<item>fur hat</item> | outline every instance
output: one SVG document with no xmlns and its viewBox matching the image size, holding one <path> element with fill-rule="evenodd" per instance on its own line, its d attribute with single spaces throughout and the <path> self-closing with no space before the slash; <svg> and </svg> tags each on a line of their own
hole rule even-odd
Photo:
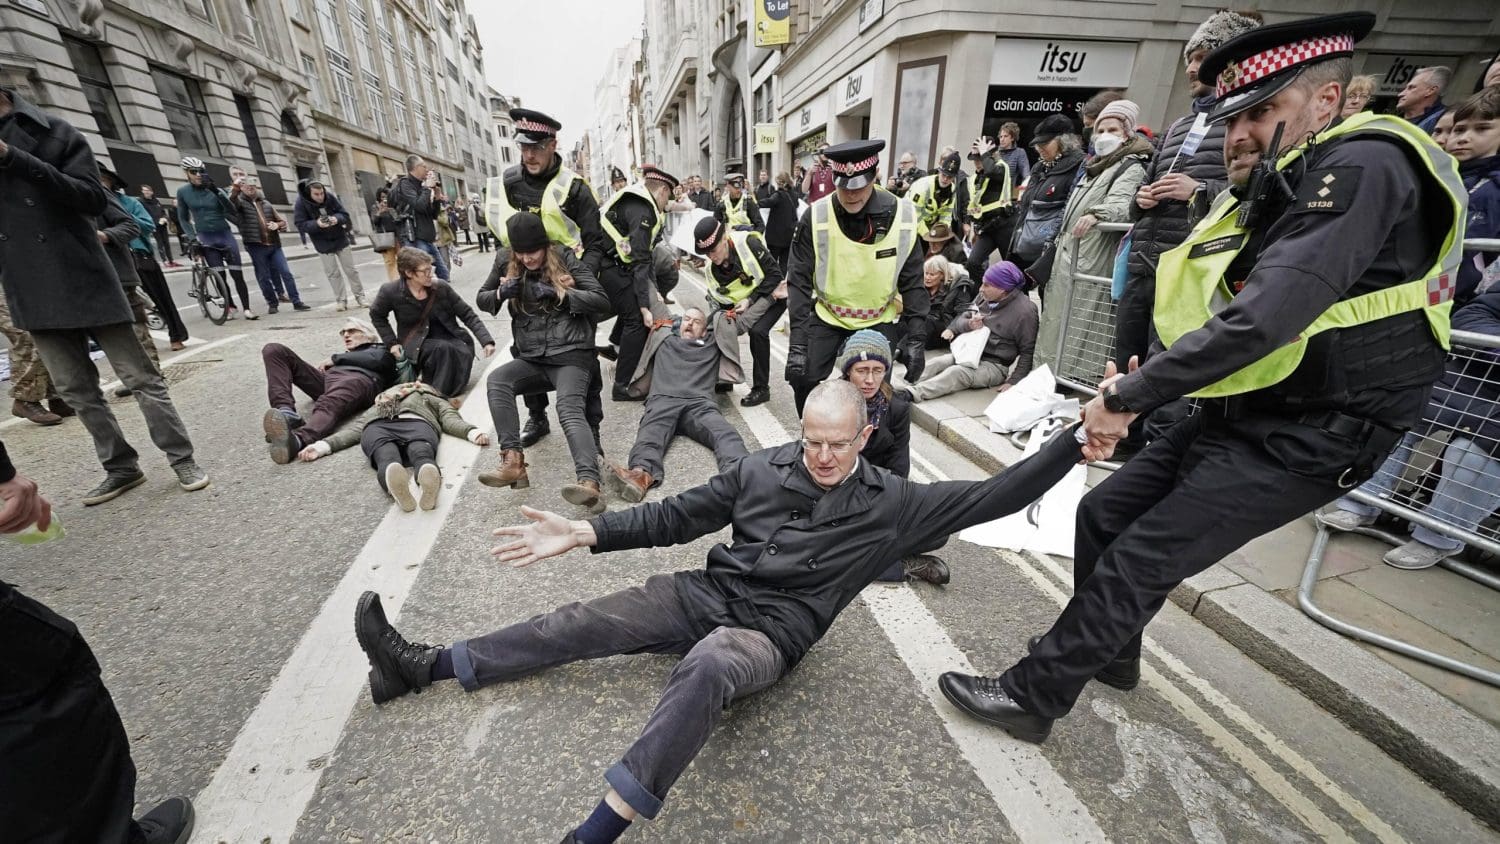
<svg viewBox="0 0 1500 844">
<path fill-rule="evenodd" d="M 1222 9 L 1209 16 L 1186 42 L 1183 52 L 1184 59 L 1199 50 L 1212 51 L 1226 42 L 1250 30 L 1262 25 L 1263 21 L 1258 12 L 1237 11 L 1226 9 Z"/>
<path fill-rule="evenodd" d="M 1096 120 L 1096 127 L 1098 122 L 1111 117 L 1121 120 L 1125 125 L 1125 133 L 1127 137 L 1136 131 L 1139 115 L 1139 106 L 1130 100 L 1122 99 L 1107 104 L 1101 111 Z"/>
<path fill-rule="evenodd" d="M 886 337 L 878 331 L 871 329 L 862 329 L 849 336 L 845 342 L 836 360 L 836 368 L 842 375 L 847 376 L 849 368 L 857 362 L 874 360 L 880 362 L 889 368 L 892 356 L 891 347 Z"/>
</svg>

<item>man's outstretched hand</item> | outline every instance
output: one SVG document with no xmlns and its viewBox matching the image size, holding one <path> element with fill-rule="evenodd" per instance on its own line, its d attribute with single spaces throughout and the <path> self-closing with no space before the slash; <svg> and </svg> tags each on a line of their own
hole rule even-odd
<svg viewBox="0 0 1500 844">
<path fill-rule="evenodd" d="M 1106 388 L 1122 377 L 1113 361 L 1107 361 L 1104 378 L 1099 385 L 1099 394 L 1084 406 L 1081 411 L 1084 432 L 1088 440 L 1082 451 L 1088 461 L 1105 460 L 1112 456 L 1118 441 L 1128 436 L 1130 424 L 1138 417 L 1138 413 L 1116 413 L 1109 410 L 1104 403 L 1103 393 Z M 1128 364 L 1129 372 L 1134 373 L 1139 367 L 1139 359 L 1133 355 Z"/>
<path fill-rule="evenodd" d="M 522 506 L 521 512 L 530 522 L 526 524 L 497 528 L 493 533 L 498 537 L 510 537 L 510 540 L 493 548 L 490 554 L 514 567 L 524 567 L 544 559 L 565 553 L 577 547 L 593 546 L 598 540 L 588 521 L 571 521 L 558 514 Z"/>
</svg>

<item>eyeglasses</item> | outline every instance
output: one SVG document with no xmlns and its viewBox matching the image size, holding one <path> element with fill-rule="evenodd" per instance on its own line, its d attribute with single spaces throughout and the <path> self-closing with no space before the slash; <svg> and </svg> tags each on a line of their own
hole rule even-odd
<svg viewBox="0 0 1500 844">
<path fill-rule="evenodd" d="M 820 455 L 825 449 L 831 453 L 837 455 L 847 454 L 857 443 L 857 439 L 845 441 L 820 441 L 803 438 L 799 440 L 803 449 L 807 452 Z"/>
</svg>

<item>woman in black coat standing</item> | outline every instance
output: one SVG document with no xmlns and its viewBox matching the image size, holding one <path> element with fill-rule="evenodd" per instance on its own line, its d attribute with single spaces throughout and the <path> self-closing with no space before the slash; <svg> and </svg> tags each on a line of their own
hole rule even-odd
<svg viewBox="0 0 1500 844">
<path fill-rule="evenodd" d="M 785 272 L 797 218 L 798 198 L 792 191 L 790 177 L 783 171 L 776 176 L 775 188 L 759 206 L 768 212 L 765 231 L 765 239 L 768 248 L 780 268 Z"/>
<path fill-rule="evenodd" d="M 495 352 L 495 342 L 475 311 L 450 285 L 435 278 L 432 258 L 420 249 L 403 247 L 398 254 L 397 265 L 400 278 L 382 286 L 369 309 L 371 320 L 398 363 L 409 358 L 415 377 L 445 396 L 453 397 L 465 389 L 472 373 L 476 337 L 486 359 Z M 396 322 L 395 331 L 391 328 L 389 317 L 394 312 Z"/>
<path fill-rule="evenodd" d="M 911 404 L 905 395 L 895 393 L 886 378 L 892 357 L 890 344 L 886 337 L 872 328 L 855 331 L 845 342 L 835 363 L 841 377 L 858 387 L 867 401 L 868 424 L 874 428 L 861 451 L 861 458 L 902 478 L 909 476 L 910 462 Z M 909 578 L 921 579 L 938 586 L 949 582 L 949 570 L 944 560 L 930 554 L 919 552 L 893 565 L 878 580 L 888 582 L 901 582 Z"/>
</svg>

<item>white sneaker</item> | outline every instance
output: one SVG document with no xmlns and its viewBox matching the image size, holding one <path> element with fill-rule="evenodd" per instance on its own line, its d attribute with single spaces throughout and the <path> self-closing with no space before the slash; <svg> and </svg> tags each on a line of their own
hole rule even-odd
<svg viewBox="0 0 1500 844">
<path fill-rule="evenodd" d="M 393 463 L 387 467 L 384 475 L 388 492 L 404 512 L 412 512 L 416 509 L 417 503 L 412 494 L 410 473 L 407 468 L 399 464 Z"/>
<path fill-rule="evenodd" d="M 417 474 L 417 481 L 420 491 L 419 507 L 426 512 L 435 509 L 441 486 L 442 476 L 437 466 L 431 463 L 422 465 Z"/>
<path fill-rule="evenodd" d="M 1361 527 L 1366 527 L 1374 524 L 1378 516 L 1362 514 L 1338 508 L 1318 513 L 1314 516 L 1318 522 L 1329 528 L 1342 531 L 1351 531 Z"/>
<path fill-rule="evenodd" d="M 336 311 L 341 312 L 345 312 L 348 308 L 347 303 L 343 301 L 339 301 L 336 306 Z"/>
<path fill-rule="evenodd" d="M 259 318 L 251 309 L 247 308 L 243 310 L 243 315 L 244 319 L 252 321 L 257 320 Z"/>
<path fill-rule="evenodd" d="M 1437 565 L 1440 561 L 1456 555 L 1462 551 L 1463 547 L 1451 550 L 1434 547 L 1414 539 L 1386 554 L 1382 559 L 1386 564 L 1402 570 L 1423 570 Z"/>
<path fill-rule="evenodd" d="M 366 308 L 368 307 L 362 295 L 356 295 L 355 300 L 356 306 L 359 308 Z"/>
</svg>

